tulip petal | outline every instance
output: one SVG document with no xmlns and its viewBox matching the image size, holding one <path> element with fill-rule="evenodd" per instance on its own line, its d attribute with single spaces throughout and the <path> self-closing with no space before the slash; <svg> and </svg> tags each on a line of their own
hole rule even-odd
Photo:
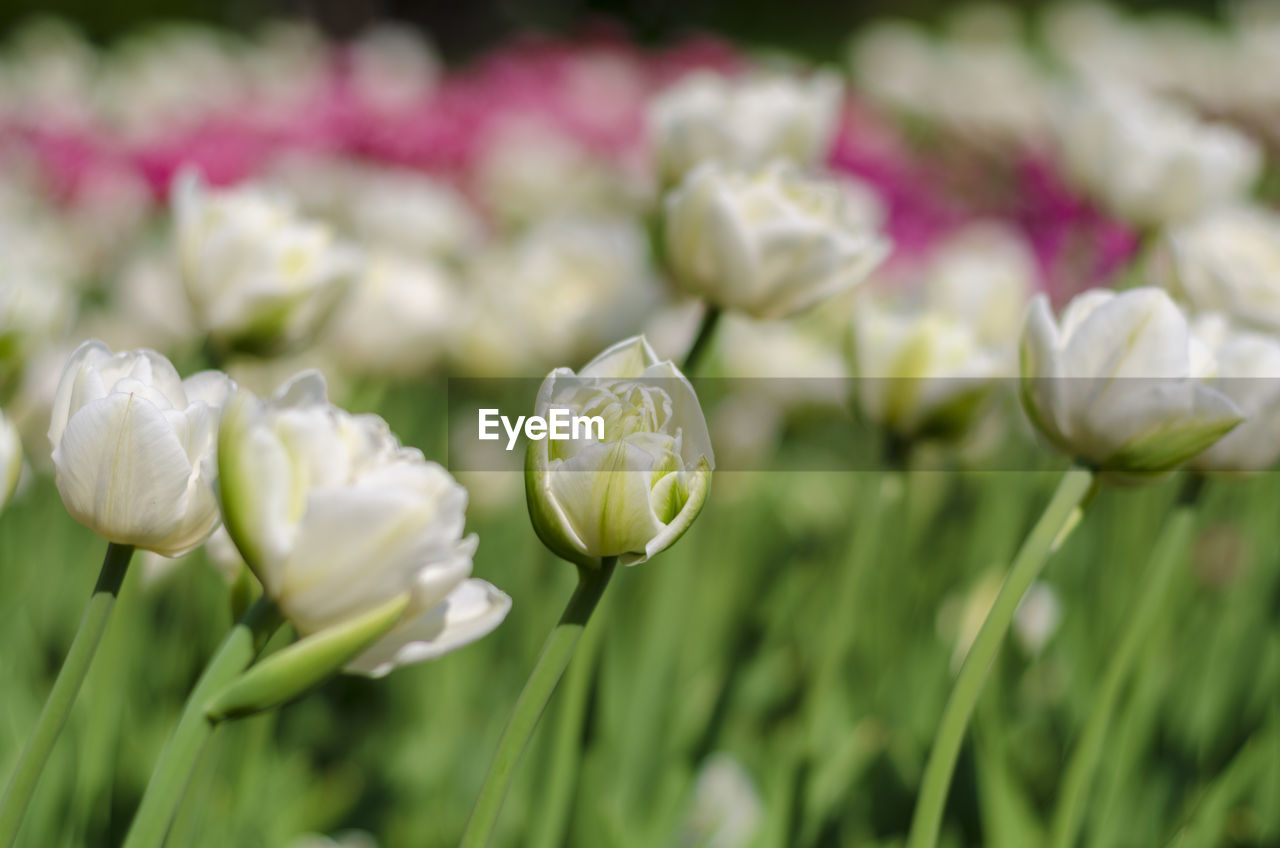
<svg viewBox="0 0 1280 848">
<path fill-rule="evenodd" d="M 434 659 L 473 642 L 493 631 L 505 618 L 513 603 L 509 596 L 483 580 L 471 579 L 458 586 L 443 602 L 414 619 L 410 619 L 396 626 L 371 647 L 346 666 L 345 671 L 376 678 L 384 676 L 397 667 Z"/>
<path fill-rule="evenodd" d="M 590 446 L 548 472 L 550 496 L 560 507 L 585 549 L 601 556 L 614 556 L 643 551 L 647 542 L 664 528 L 652 511 L 650 499 L 652 470 L 658 458 L 628 440 Z"/>
<path fill-rule="evenodd" d="M 72 416 L 53 454 L 59 491 L 71 516 L 111 541 L 147 549 L 164 541 L 184 517 L 187 504 L 187 488 L 192 469 L 186 453 L 162 411 L 147 401 L 131 394 L 113 394 L 89 404 Z"/>
<path fill-rule="evenodd" d="M 56 448 L 61 439 L 72 411 L 72 396 L 81 373 L 86 365 L 91 366 L 111 358 L 111 353 L 105 344 L 97 340 L 88 340 L 77 347 L 68 360 L 56 390 L 52 403 L 52 416 L 48 436 L 52 447 Z M 106 396 L 104 387 L 98 397 Z"/>
<path fill-rule="evenodd" d="M 648 366 L 658 362 L 658 357 L 642 334 L 614 344 L 592 360 L 578 372 L 577 376 L 581 378 L 594 378 L 617 379 L 638 377 Z"/>
<path fill-rule="evenodd" d="M 643 554 L 628 554 L 620 557 L 619 563 L 627 566 L 639 564 L 654 556 L 674 544 L 689 528 L 702 509 L 709 491 L 712 470 L 709 463 L 703 462 L 695 472 L 688 476 L 688 497 L 679 514 L 646 544 Z"/>
</svg>

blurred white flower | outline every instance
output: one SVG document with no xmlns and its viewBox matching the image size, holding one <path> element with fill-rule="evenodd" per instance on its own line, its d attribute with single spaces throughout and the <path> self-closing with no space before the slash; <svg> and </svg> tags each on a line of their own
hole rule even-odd
<svg viewBox="0 0 1280 848">
<path fill-rule="evenodd" d="M 1057 630 L 1062 618 L 1062 604 L 1058 594 L 1051 586 L 1040 581 L 1035 581 L 1028 589 L 1016 608 L 1013 626 L 1013 634 L 1026 654 L 1033 656 L 1038 655 Z"/>
<path fill-rule="evenodd" d="M 931 256 L 924 280 L 925 298 L 931 307 L 962 322 L 973 329 L 981 344 L 1014 355 L 1027 303 L 1036 285 L 1038 271 L 1034 253 L 1024 237 L 1006 225 L 995 223 L 979 223 L 967 226 L 946 239 Z"/>
<path fill-rule="evenodd" d="M 348 47 L 352 85 L 362 100 L 380 110 L 391 112 L 421 106 L 435 88 L 441 70 L 439 58 L 417 29 L 404 24 L 381 22 L 361 33 Z"/>
<path fill-rule="evenodd" d="M 94 97 L 99 112 L 115 130 L 129 140 L 146 141 L 178 130 L 191 128 L 215 112 L 232 108 L 248 95 L 245 74 L 237 53 L 235 40 L 218 29 L 192 24 L 166 24 L 123 39 L 103 55 L 102 67 L 95 81 Z"/>
<path fill-rule="evenodd" d="M 776 75 L 763 75 L 734 79 L 708 72 L 690 74 L 652 100 L 649 115 L 650 134 L 659 173 L 664 183 L 672 186 L 700 164 L 713 161 L 732 168 L 755 169 L 779 158 L 802 167 L 820 164 L 833 141 L 842 100 L 842 84 L 836 74 L 824 72 L 805 78 Z"/>
<path fill-rule="evenodd" d="M 610 163 L 588 150 L 580 141 L 547 120 L 525 115 L 498 120 L 483 145 L 475 176 L 477 193 L 483 206 L 501 222 L 513 226 L 528 225 L 548 216 L 577 213 L 621 213 L 636 210 L 651 193 L 639 173 L 628 171 L 625 162 Z"/>
<path fill-rule="evenodd" d="M 1033 424 L 1063 452 L 1102 470 L 1135 475 L 1167 472 L 1212 445 L 1243 419 L 1236 403 L 1198 380 L 1213 373 L 1212 352 L 1192 336 L 1185 316 L 1161 288 L 1138 288 L 1120 292 L 1092 289 L 1073 299 L 1056 323 L 1045 295 L 1037 295 L 1029 308 L 1021 342 L 1022 404 Z"/>
<path fill-rule="evenodd" d="M 0 410 L 0 510 L 1 512 L 15 491 L 22 471 L 23 463 L 22 443 L 17 429 L 13 422 L 6 417 L 3 410 Z"/>
<path fill-rule="evenodd" d="M 650 262 L 648 240 L 635 219 L 574 217 L 545 218 L 510 242 L 497 244 L 480 253 L 465 273 L 466 305 L 456 324 L 463 329 L 458 343 L 457 364 L 464 373 L 482 376 L 528 376 L 558 362 L 575 361 L 628 332 L 635 332 L 662 294 Z"/>
<path fill-rule="evenodd" d="M 689 290 L 719 307 L 741 311 L 762 320 L 789 317 L 860 283 L 889 254 L 890 244 L 877 228 L 881 207 L 870 190 L 855 182 L 805 176 L 787 164 L 777 163 L 749 174 L 726 170 L 715 163 L 701 166 L 667 197 L 665 231 L 668 258 L 677 279 Z"/>
<path fill-rule="evenodd" d="M 676 844 L 682 848 L 745 848 L 753 843 L 760 830 L 764 816 L 764 803 L 754 779 L 741 763 L 728 753 L 711 754 L 702 764 L 695 780 L 690 806 L 680 830 Z"/>
<path fill-rule="evenodd" d="M 904 115 L 929 122 L 978 142 L 1036 142 L 1042 137 L 1046 126 L 1049 86 L 1046 75 L 1020 40 L 1005 34 L 938 40 L 930 37 L 920 25 L 903 21 L 885 21 L 865 27 L 854 41 L 851 52 L 851 69 L 861 88 L 880 104 Z"/>
<path fill-rule="evenodd" d="M 355 237 L 366 246 L 374 249 L 389 248 L 405 255 L 437 260 L 458 258 L 475 249 L 482 238 L 482 226 L 475 212 L 458 192 L 444 183 L 418 173 L 398 170 L 369 168 L 351 172 L 349 182 L 341 187 L 340 196 L 334 199 Z"/>
<path fill-rule="evenodd" d="M 70 323 L 74 302 L 73 294 L 55 280 L 33 276 L 23 269 L 10 266 L 0 278 L 0 392 L 8 392 L 17 384 L 30 359 L 42 349 L 60 340 Z"/>
<path fill-rule="evenodd" d="M 1235 326 L 1223 314 L 1207 314 L 1198 317 L 1192 324 L 1193 335 L 1213 351 L 1215 367 L 1206 382 L 1237 404 L 1244 416 L 1244 421 L 1236 428 L 1188 463 L 1190 467 L 1203 471 L 1258 471 L 1270 469 L 1280 457 L 1280 340 L 1276 336 L 1242 330 Z"/>
<path fill-rule="evenodd" d="M 331 837 L 319 834 L 305 834 L 296 838 L 288 844 L 288 848 L 377 848 L 378 844 L 376 839 L 366 832 L 357 830 L 350 830 L 340 832 Z"/>
<path fill-rule="evenodd" d="M 346 623 L 404 597 L 409 605 L 392 628 L 346 666 L 346 671 L 379 677 L 402 665 L 435 658 L 486 635 L 502 621 L 510 607 L 510 598 L 487 582 L 469 578 L 477 537 L 463 537 L 467 494 L 440 465 L 426 460 L 418 450 L 401 446 L 380 417 L 347 413 L 327 402 L 324 381 L 317 372 L 305 372 L 284 385 L 268 403 L 243 392 L 227 406 L 219 436 L 220 496 L 228 533 L 269 596 L 304 637 Z"/>
<path fill-rule="evenodd" d="M 1114 84 L 1081 87 L 1055 111 L 1058 150 L 1069 179 L 1119 217 L 1138 227 L 1155 228 L 1189 218 L 1205 210 L 1235 201 L 1246 195 L 1261 172 L 1263 155 L 1255 141 L 1226 125 L 1203 122 L 1178 104 Z"/>
<path fill-rule="evenodd" d="M 59 492 L 70 515 L 108 540 L 174 557 L 203 543 L 221 520 L 212 487 L 215 470 L 219 408 L 235 386 L 221 372 L 205 371 L 182 381 L 168 360 L 149 350 L 113 354 L 100 342 L 88 341 L 71 354 L 56 392 L 48 434 Z"/>
<path fill-rule="evenodd" d="M 208 190 L 197 175 L 188 171 L 179 177 L 174 190 L 174 218 L 178 255 L 184 282 L 196 316 L 216 344 L 224 348 L 270 353 L 309 342 L 337 306 L 360 265 L 355 251 L 338 241 L 327 226 L 300 218 L 287 203 L 250 187 Z"/>
<path fill-rule="evenodd" d="M 458 319 L 463 309 L 463 295 L 453 273 L 431 260 L 414 258 L 389 251 L 371 253 L 363 272 L 323 339 L 323 345 L 332 352 L 334 360 L 350 372 L 390 376 L 411 376 L 423 373 L 448 352 L 456 337 Z"/>
<path fill-rule="evenodd" d="M 1159 271 L 1164 277 L 1161 281 L 1195 310 L 1225 312 L 1238 322 L 1274 333 L 1280 333 L 1280 215 L 1263 207 L 1242 206 L 1226 208 L 1207 214 L 1167 232 L 1165 242 L 1167 250 L 1166 261 Z"/>
<path fill-rule="evenodd" d="M 782 406 L 808 405 L 839 406 L 846 401 L 848 369 L 842 338 L 825 336 L 812 322 L 795 320 L 779 321 L 757 321 L 737 315 L 728 315 L 722 323 L 715 339 L 725 377 L 752 380 L 752 390 L 767 396 Z"/>
<path fill-rule="evenodd" d="M 546 377 L 539 391 L 534 414 L 548 419 L 553 408 L 603 419 L 603 432 L 580 433 L 577 438 L 533 440 L 529 445 L 526 466 L 526 490 L 533 527 L 546 546 L 563 559 L 585 566 L 598 565 L 603 557 L 617 556 L 622 565 L 640 564 L 670 546 L 686 531 L 700 511 L 707 496 L 715 460 L 703 412 L 693 388 L 673 363 L 660 360 L 641 336 L 612 345 L 575 374 L 570 368 L 557 368 Z"/>
<path fill-rule="evenodd" d="M 993 388 L 995 378 L 1001 375 L 1002 357 L 982 343 L 971 324 L 940 311 L 910 307 L 894 307 L 869 297 L 855 307 L 853 321 L 853 356 L 856 394 L 860 410 L 871 420 L 903 437 L 958 437 L 969 429 Z"/>
</svg>

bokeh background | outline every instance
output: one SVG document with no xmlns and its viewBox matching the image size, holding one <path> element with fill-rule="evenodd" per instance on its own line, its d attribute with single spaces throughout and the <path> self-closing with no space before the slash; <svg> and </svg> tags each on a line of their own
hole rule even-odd
<svg viewBox="0 0 1280 848">
<path fill-rule="evenodd" d="M 781 428 L 778 470 L 718 474 L 708 507 L 686 539 L 653 562 L 619 576 L 563 686 L 585 694 L 582 717 L 553 703 L 523 763 L 495 845 L 640 847 L 900 846 L 929 745 L 956 666 L 997 588 L 1000 574 L 1046 500 L 1061 465 L 1017 425 L 1000 435 L 1014 471 L 900 469 L 830 473 L 794 471 L 849 435 L 844 419 L 798 417 Z M 285 710 L 224 727 L 199 769 L 169 842 L 172 846 L 449 846 L 457 842 L 510 706 L 573 585 L 572 569 L 539 546 L 511 481 L 473 478 L 469 529 L 481 537 L 475 570 L 516 599 L 510 618 L 492 636 L 456 654 L 373 681 L 342 676 Z M 1090 846 L 1280 846 L 1280 651 L 1280 477 L 1265 475 L 1209 483 L 1192 545 L 1117 713 L 1085 832 Z M 1045 574 L 1037 603 L 992 674 L 956 775 L 943 844 L 1019 848 L 1040 844 L 1061 774 L 1130 610 L 1143 593 L 1146 558 L 1178 491 L 1171 483 L 1107 490 Z M 418 25 L 449 63 L 465 63 L 531 29 L 565 35 L 605 26 L 649 45 L 707 31 L 736 44 L 843 64 L 851 32 L 885 13 L 936 22 L 954 9 L 944 3 L 702 0 L 380 3 L 134 2 L 9 2 L 0 9 L 0 38 L 32 13 L 59 16 L 101 45 L 160 21 L 199 21 L 242 33 L 277 15 L 310 20 L 339 41 L 388 18 Z M 34 848 L 117 845 L 188 690 L 232 619 L 226 583 L 200 552 L 174 569 L 143 562 L 133 569 L 96 665 L 34 803 L 20 844 Z M 0 518 L 0 775 L 6 775 L 66 652 L 104 544 L 67 517 L 48 474 L 34 478 Z M 336 398 L 355 411 L 378 411 L 405 442 L 442 461 L 450 452 L 445 373 L 408 377 L 345 380 Z M 175 356 L 184 373 L 208 364 L 198 346 Z M 1158 4 L 1211 15 L 1213 3 Z"/>
</svg>

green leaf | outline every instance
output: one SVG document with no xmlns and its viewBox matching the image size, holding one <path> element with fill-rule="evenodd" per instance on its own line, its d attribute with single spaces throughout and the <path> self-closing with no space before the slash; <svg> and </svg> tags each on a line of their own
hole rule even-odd
<svg viewBox="0 0 1280 848">
<path fill-rule="evenodd" d="M 212 722 L 242 717 L 276 708 L 298 697 L 326 680 L 393 627 L 400 619 L 409 603 L 409 593 L 402 593 L 391 600 L 358 617 L 303 638 L 254 665 L 211 698 L 205 713 Z"/>
</svg>

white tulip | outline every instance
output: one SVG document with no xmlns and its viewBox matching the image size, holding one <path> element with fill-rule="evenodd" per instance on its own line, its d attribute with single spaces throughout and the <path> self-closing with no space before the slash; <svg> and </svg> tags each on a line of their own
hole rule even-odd
<svg viewBox="0 0 1280 848">
<path fill-rule="evenodd" d="M 181 273 L 197 318 L 216 344 L 225 348 L 270 352 L 300 345 L 310 340 L 337 306 L 359 266 L 355 252 L 338 242 L 327 226 L 300 218 L 289 204 L 249 187 L 208 191 L 195 174 L 188 172 L 179 177 L 174 193 L 174 218 Z"/>
<path fill-rule="evenodd" d="M 711 163 L 696 169 L 666 200 L 666 241 L 669 261 L 677 278 L 686 288 L 717 306 L 744 312 L 756 318 L 771 319 L 791 316 L 860 283 L 889 254 L 890 242 L 876 230 L 876 205 L 868 201 L 865 190 L 857 183 L 808 177 L 781 162 L 749 174 L 730 171 Z"/>
<path fill-rule="evenodd" d="M 982 343 L 972 326 L 940 311 L 910 308 L 893 308 L 869 299 L 856 307 L 853 322 L 853 358 L 859 408 L 867 417 L 903 437 L 931 436 L 954 437 L 968 429 L 1001 372 L 1002 357 Z"/>
<path fill-rule="evenodd" d="M 1093 85 L 1079 92 L 1056 111 L 1058 145 L 1069 178 L 1127 222 L 1150 229 L 1189 218 L 1205 210 L 1234 201 L 1246 194 L 1259 176 L 1264 159 L 1256 142 L 1227 125 L 1205 123 L 1177 104 L 1122 87 Z"/>
<path fill-rule="evenodd" d="M 1169 231 L 1166 238 L 1168 287 L 1196 310 L 1225 312 L 1238 322 L 1274 333 L 1280 333 L 1280 215 L 1268 209 L 1244 206 L 1227 208 L 1208 214 Z"/>
<path fill-rule="evenodd" d="M 644 175 L 626 167 L 627 162 L 609 163 L 564 129 L 546 120 L 525 116 L 503 118 L 490 129 L 485 139 L 476 168 L 476 190 L 482 205 L 501 223 L 514 226 L 528 225 L 550 216 L 578 213 L 631 213 L 644 201 L 651 201 L 652 190 L 643 179 Z"/>
<path fill-rule="evenodd" d="M 686 531 L 700 511 L 707 496 L 714 459 L 705 418 L 693 388 L 673 363 L 659 360 L 642 336 L 622 341 L 603 352 L 576 374 L 566 367 L 551 371 L 539 390 L 534 414 L 547 418 L 553 408 L 584 416 L 601 416 L 603 432 L 589 431 L 574 439 L 543 439 L 530 442 L 526 463 L 526 490 L 535 531 L 553 553 L 585 567 L 598 565 L 603 557 L 617 557 L 622 565 L 640 564 L 670 546 Z"/>
<path fill-rule="evenodd" d="M 554 364 L 583 357 L 615 339 L 638 330 L 641 322 L 662 293 L 651 263 L 648 238 L 634 219 L 613 217 L 560 216 L 543 219 L 514 239 L 481 253 L 467 270 L 465 316 L 454 321 L 463 331 L 458 343 L 458 365 L 468 374 L 484 376 L 541 373 Z"/>
<path fill-rule="evenodd" d="M 267 593 L 303 637 L 345 624 L 405 596 L 409 606 L 392 627 L 345 668 L 350 672 L 382 677 L 398 666 L 435 658 L 488 634 L 503 620 L 510 607 L 510 598 L 487 582 L 469 578 L 477 537 L 463 535 L 467 494 L 440 465 L 426 460 L 418 450 L 401 446 L 382 419 L 372 415 L 352 415 L 328 403 L 319 372 L 304 372 L 285 384 L 268 403 L 242 392 L 227 408 L 220 435 L 220 491 L 227 530 Z"/>
<path fill-rule="evenodd" d="M 1242 420 L 1238 406 L 1220 392 L 1196 380 L 1212 372 L 1212 353 L 1192 336 L 1185 316 L 1162 289 L 1138 288 L 1122 292 L 1094 289 L 1077 296 L 1055 323 L 1046 297 L 1038 294 L 1029 307 L 1021 343 L 1022 403 L 1033 424 L 1064 453 L 1103 470 L 1136 475 L 1170 471 L 1218 440 Z"/>
<path fill-rule="evenodd" d="M 930 259 L 924 282 L 926 300 L 931 307 L 972 327 L 982 344 L 998 350 L 1015 352 L 1025 310 L 1038 277 L 1035 255 L 1025 238 L 1008 226 L 994 223 L 979 223 L 964 228 L 945 240 Z"/>
<path fill-rule="evenodd" d="M 1257 471 L 1270 469 L 1280 457 L 1280 340 L 1274 336 L 1238 329 L 1223 314 L 1207 314 L 1197 318 L 1191 326 L 1195 336 L 1213 351 L 1215 367 L 1207 382 L 1237 404 L 1246 418 L 1239 426 L 1188 463 L 1190 467 L 1203 471 Z"/>
<path fill-rule="evenodd" d="M 332 201 L 334 212 L 349 221 L 351 230 L 362 243 L 374 248 L 392 249 L 401 254 L 439 260 L 462 256 L 476 247 L 484 231 L 476 213 L 461 194 L 446 184 L 416 172 L 385 169 L 352 171 Z M 327 163 L 323 167 L 336 167 Z"/>
<path fill-rule="evenodd" d="M 394 376 L 412 376 L 424 372 L 446 352 L 454 338 L 459 313 L 463 307 L 463 292 L 453 275 L 437 262 L 387 251 L 380 251 L 371 255 L 359 280 L 325 335 L 322 346 L 332 351 L 334 360 L 361 373 Z"/>
<path fill-rule="evenodd" d="M 55 394 L 49 431 L 57 488 L 70 515 L 109 541 L 175 557 L 201 544 L 219 524 L 220 516 L 212 487 L 215 471 L 219 409 L 234 386 L 226 376 L 216 371 L 202 372 L 182 381 L 170 361 L 150 350 L 112 353 L 100 342 L 89 341 L 77 348 L 66 365 Z"/>
<path fill-rule="evenodd" d="M 822 72 L 805 79 L 780 75 L 754 76 L 735 80 L 709 72 L 692 73 L 654 99 L 650 105 L 649 124 L 659 172 L 665 184 L 674 184 L 701 163 L 712 161 L 739 168 L 757 168 L 779 158 L 803 167 L 818 164 L 828 151 L 835 134 L 842 97 L 842 84 L 836 75 Z"/>
<path fill-rule="evenodd" d="M 0 510 L 1 512 L 15 491 L 22 471 L 23 461 L 22 443 L 17 429 L 13 422 L 4 416 L 3 410 L 0 410 Z"/>
</svg>

